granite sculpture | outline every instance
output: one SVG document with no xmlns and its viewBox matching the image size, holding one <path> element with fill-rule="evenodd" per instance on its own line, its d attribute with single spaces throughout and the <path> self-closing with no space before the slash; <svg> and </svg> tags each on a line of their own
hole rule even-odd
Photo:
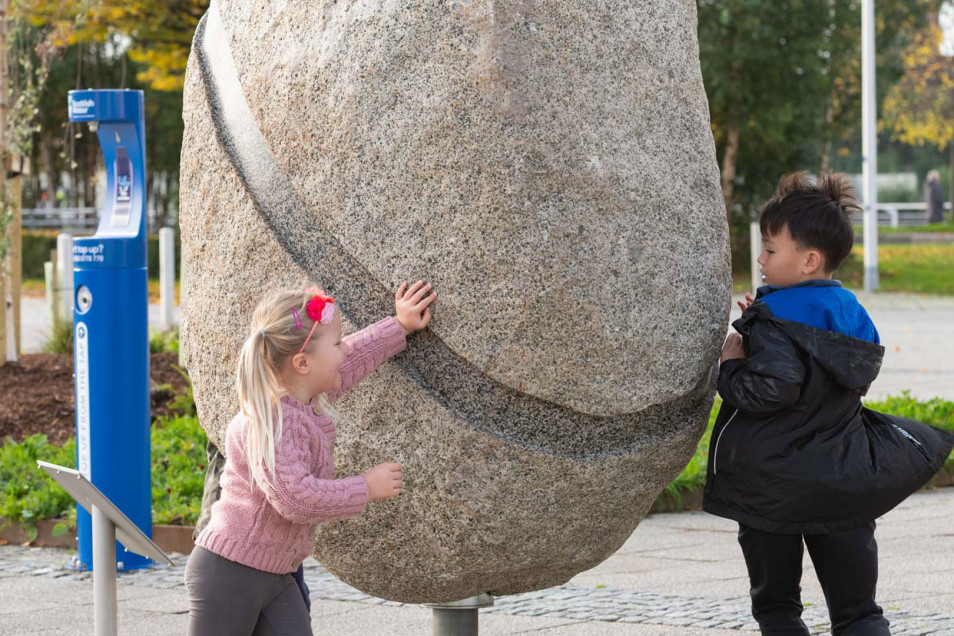
<svg viewBox="0 0 954 636">
<path fill-rule="evenodd" d="M 381 461 L 404 464 L 406 494 L 372 506 L 360 517 L 319 527 L 315 555 L 334 575 L 369 594 L 404 602 L 444 602 L 483 593 L 508 594 L 557 585 L 606 559 L 627 539 L 659 493 L 692 456 L 712 404 L 715 363 L 727 326 L 731 287 L 726 218 L 698 57 L 695 4 L 688 0 L 618 2 L 569 0 L 323 1 L 214 0 L 195 36 L 185 87 L 180 212 L 183 278 L 182 346 L 203 427 L 217 443 L 235 411 L 234 362 L 252 310 L 266 288 L 315 281 L 336 297 L 351 331 L 393 312 L 393 291 L 402 280 L 431 280 L 440 294 L 431 328 L 412 337 L 404 351 L 342 400 L 336 450 L 339 474 L 356 474 Z"/>
</svg>

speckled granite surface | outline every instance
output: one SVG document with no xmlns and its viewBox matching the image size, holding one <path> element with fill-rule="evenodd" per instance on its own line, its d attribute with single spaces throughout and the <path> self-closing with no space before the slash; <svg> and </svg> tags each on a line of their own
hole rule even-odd
<svg viewBox="0 0 954 636">
<path fill-rule="evenodd" d="M 339 404 L 348 419 L 338 427 L 339 473 L 352 474 L 391 458 L 405 464 L 407 491 L 403 497 L 371 506 L 366 516 L 320 528 L 315 555 L 338 577 L 374 595 L 409 602 L 452 600 L 483 592 L 510 593 L 554 585 L 603 560 L 625 541 L 654 498 L 690 457 L 712 401 L 711 369 L 726 329 L 730 286 L 726 227 L 695 38 L 695 10 L 692 2 L 367 2 L 294 2 L 265 5 L 248 1 L 215 2 L 197 32 L 187 77 L 180 211 L 183 246 L 183 348 L 203 425 L 217 441 L 234 411 L 234 359 L 251 311 L 265 288 L 315 280 L 336 296 L 352 330 L 393 311 L 393 289 L 401 279 L 432 280 L 441 295 L 431 329 L 411 337 L 408 348 Z"/>
</svg>

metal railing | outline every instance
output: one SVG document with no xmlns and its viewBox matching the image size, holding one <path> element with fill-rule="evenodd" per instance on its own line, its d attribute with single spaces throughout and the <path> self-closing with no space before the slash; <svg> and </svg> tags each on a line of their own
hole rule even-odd
<svg viewBox="0 0 954 636">
<path fill-rule="evenodd" d="M 55 208 L 23 208 L 22 213 L 22 225 L 25 230 L 45 230 L 75 232 L 83 234 L 91 234 L 97 229 L 99 221 L 97 208 L 87 207 L 75 208 L 63 207 Z M 147 219 L 147 229 L 150 234 L 157 232 L 159 220 L 151 209 Z M 164 220 L 163 224 L 176 223 L 176 218 L 174 214 L 172 219 Z"/>
<path fill-rule="evenodd" d="M 95 231 L 98 224 L 97 208 L 82 208 L 26 208 L 22 209 L 23 227 L 29 229 Z M 913 227 L 928 224 L 928 212 L 926 202 L 913 202 L 911 203 L 878 203 L 878 219 L 879 225 L 895 227 Z M 863 219 L 863 213 L 858 213 L 853 216 L 853 220 L 860 224 Z M 951 208 L 951 203 L 945 203 L 944 210 L 948 212 Z"/>
<path fill-rule="evenodd" d="M 89 207 L 77 208 L 22 208 L 22 225 L 24 229 L 39 230 L 78 231 L 95 231 L 98 224 L 98 217 L 96 208 Z"/>
<path fill-rule="evenodd" d="M 878 212 L 878 226 L 903 227 L 915 227 L 927 224 L 929 215 L 927 204 L 923 202 L 901 203 L 877 203 Z M 863 213 L 859 212 L 852 217 L 857 224 L 863 223 Z M 944 210 L 948 212 L 951 208 L 951 203 L 944 203 Z"/>
</svg>

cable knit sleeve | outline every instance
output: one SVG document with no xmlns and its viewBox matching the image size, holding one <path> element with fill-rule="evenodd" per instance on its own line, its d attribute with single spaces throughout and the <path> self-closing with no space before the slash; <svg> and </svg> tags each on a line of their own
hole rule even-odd
<svg viewBox="0 0 954 636">
<path fill-rule="evenodd" d="M 368 501 L 367 485 L 364 476 L 358 476 L 340 479 L 320 479 L 311 472 L 312 459 L 307 429 L 301 415 L 286 412 L 287 419 L 283 424 L 282 439 L 276 450 L 274 475 L 267 470 L 262 488 L 268 502 L 279 514 L 293 522 L 304 524 L 318 524 L 327 521 L 355 516 L 363 512 Z"/>
<path fill-rule="evenodd" d="M 342 383 L 340 389 L 327 395 L 330 402 L 335 401 L 369 375 L 381 364 L 389 358 L 404 350 L 406 343 L 404 330 L 395 317 L 388 317 L 346 337 L 345 341 L 349 344 L 350 350 L 341 371 Z"/>
</svg>

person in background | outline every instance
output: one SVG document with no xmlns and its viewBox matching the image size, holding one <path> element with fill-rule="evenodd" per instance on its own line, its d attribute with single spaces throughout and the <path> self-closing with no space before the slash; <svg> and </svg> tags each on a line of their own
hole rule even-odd
<svg viewBox="0 0 954 636">
<path fill-rule="evenodd" d="M 927 206 L 928 216 L 928 223 L 932 224 L 944 222 L 943 214 L 944 204 L 944 198 L 940 182 L 940 176 L 938 170 L 932 170 L 928 172 L 924 185 L 924 199 Z"/>
</svg>

